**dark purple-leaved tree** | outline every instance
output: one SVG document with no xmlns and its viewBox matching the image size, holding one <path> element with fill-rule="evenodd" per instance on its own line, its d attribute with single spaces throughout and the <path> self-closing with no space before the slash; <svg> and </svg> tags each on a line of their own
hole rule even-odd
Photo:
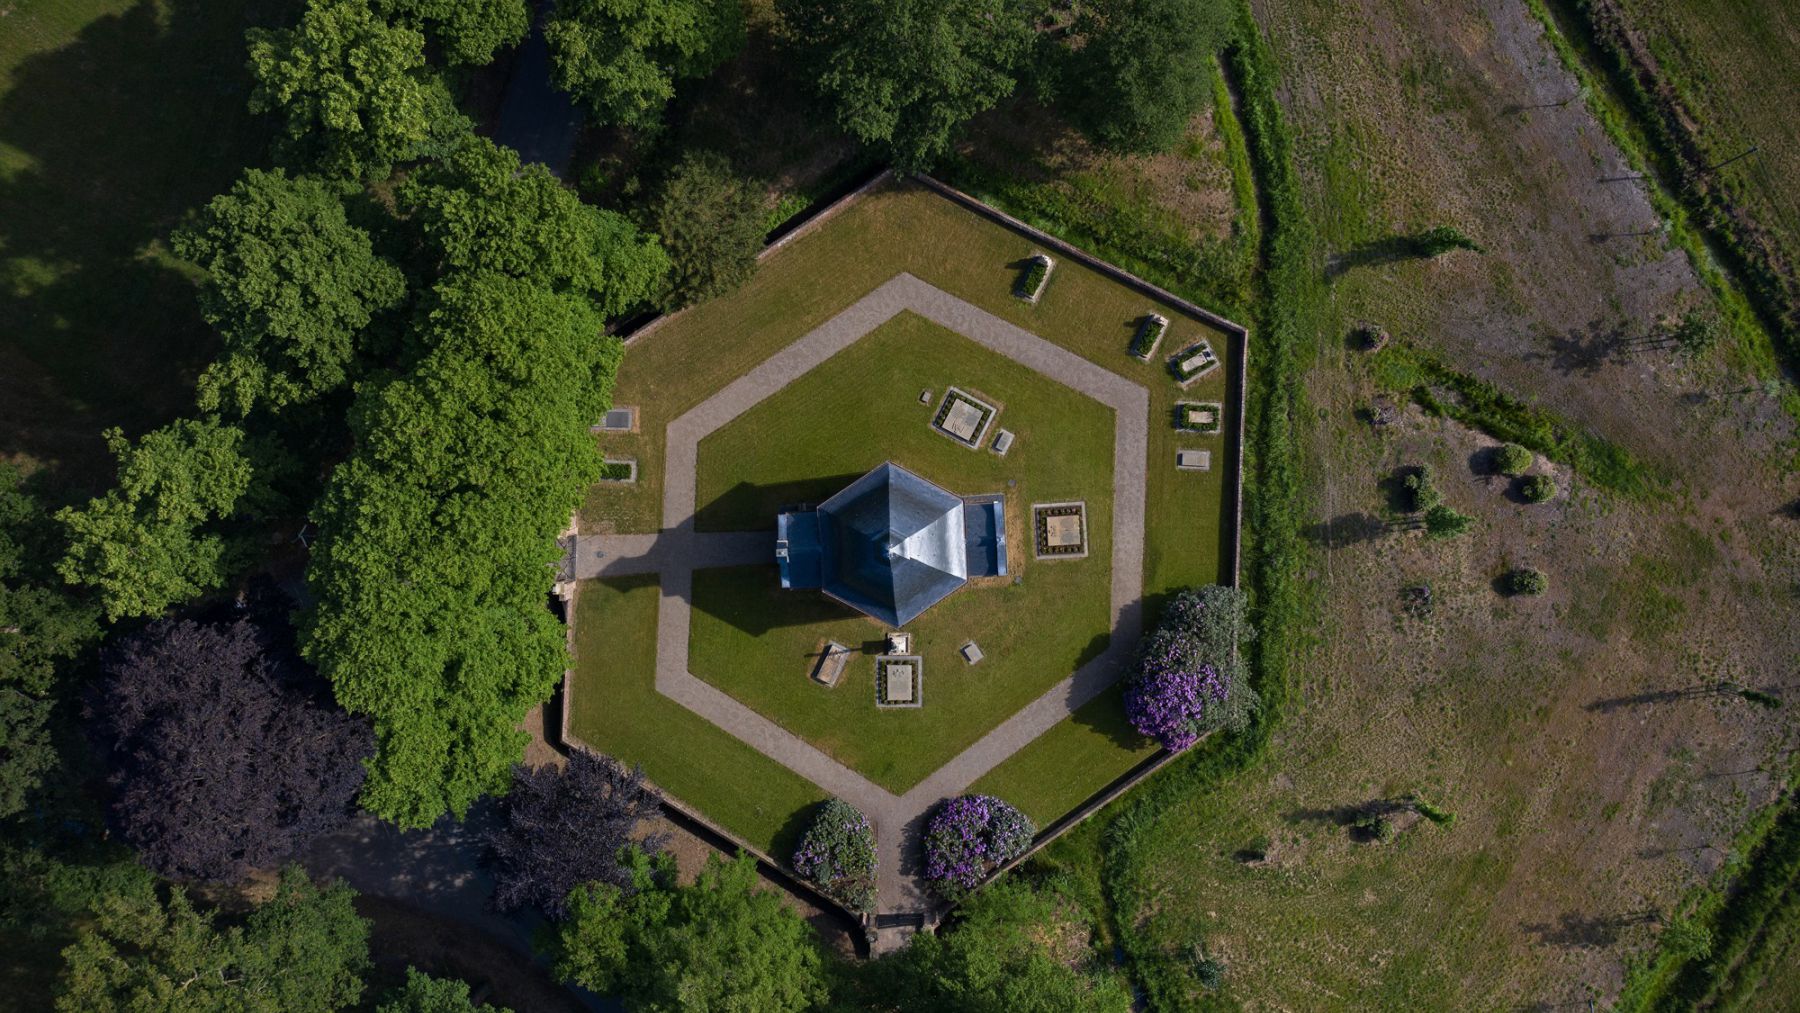
<svg viewBox="0 0 1800 1013">
<path fill-rule="evenodd" d="M 373 753 L 373 736 L 366 722 L 344 712 L 331 701 L 325 683 L 295 657 L 279 633 L 242 619 L 220 625 L 165 619 L 122 641 L 104 655 L 105 674 L 89 700 L 88 715 L 112 769 L 112 821 L 150 869 L 174 878 L 231 880 L 291 857 L 311 839 L 344 824 L 364 777 L 363 760 Z"/>
<path fill-rule="evenodd" d="M 1214 728 L 1243 728 L 1260 701 L 1244 677 L 1240 648 L 1254 635 L 1246 617 L 1246 602 L 1242 592 L 1232 587 L 1209 586 L 1182 592 L 1169 602 L 1157 627 L 1143 638 L 1133 670 L 1128 673 L 1124 693 L 1125 710 L 1135 729 L 1172 751 L 1184 750 Z"/>
<path fill-rule="evenodd" d="M 641 768 L 630 768 L 610 758 L 574 751 L 566 768 L 517 766 L 511 793 L 504 799 L 501 823 L 489 836 L 487 858 L 496 878 L 493 906 L 506 912 L 534 906 L 554 920 L 566 916 L 568 896 L 577 886 L 598 881 L 629 888 L 631 874 L 618 863 L 619 850 L 630 841 L 637 823 L 657 815 L 661 796 L 645 782 Z M 663 839 L 654 836 L 636 843 L 650 852 L 661 848 Z"/>
</svg>

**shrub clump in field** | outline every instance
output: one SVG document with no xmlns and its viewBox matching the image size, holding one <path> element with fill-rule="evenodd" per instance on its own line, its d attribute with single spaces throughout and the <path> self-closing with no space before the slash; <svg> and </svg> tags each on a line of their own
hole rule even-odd
<svg viewBox="0 0 1800 1013">
<path fill-rule="evenodd" d="M 1420 513 L 1428 511 L 1441 504 L 1441 494 L 1433 482 L 1431 470 L 1428 465 L 1420 465 L 1407 473 L 1402 480 L 1402 486 L 1408 511 L 1414 513 Z"/>
<path fill-rule="evenodd" d="M 1529 503 L 1540 503 L 1551 499 L 1558 492 L 1554 479 L 1547 475 L 1526 475 L 1519 484 L 1519 495 Z"/>
<path fill-rule="evenodd" d="M 821 806 L 812 823 L 802 837 L 791 861 L 796 872 L 854 911 L 861 913 L 873 912 L 876 900 L 876 853 L 874 832 L 865 814 L 842 799 L 832 798 Z"/>
<path fill-rule="evenodd" d="M 1548 590 L 1548 577 L 1542 571 L 1532 568 L 1515 568 L 1507 573 L 1504 578 L 1504 585 L 1509 594 L 1520 595 L 1540 595 Z"/>
<path fill-rule="evenodd" d="M 1125 690 L 1125 710 L 1135 729 L 1173 751 L 1190 747 L 1201 735 L 1221 727 L 1242 728 L 1257 705 L 1257 696 L 1243 678 L 1238 646 L 1253 635 L 1246 619 L 1243 592 L 1228 587 L 1211 586 L 1179 594 L 1167 609 L 1159 626 L 1145 637 Z"/>
<path fill-rule="evenodd" d="M 1516 443 L 1506 443 L 1496 449 L 1494 453 L 1495 468 L 1500 474 L 1508 476 L 1519 476 L 1528 471 L 1534 462 L 1535 456 L 1528 448 Z"/>
<path fill-rule="evenodd" d="M 1427 511 L 1424 518 L 1426 531 L 1429 537 L 1439 539 L 1446 539 L 1458 536 L 1468 531 L 1474 525 L 1474 518 L 1460 512 L 1449 506 L 1440 504 Z"/>
<path fill-rule="evenodd" d="M 1037 831 L 1032 821 L 1016 808 L 993 796 L 973 794 L 950 799 L 940 804 L 927 825 L 925 836 L 926 880 L 931 889 L 946 900 L 956 901 L 967 895 L 993 871 L 1028 850 Z"/>
<path fill-rule="evenodd" d="M 1417 256 L 1432 258 L 1457 250 L 1467 250 L 1475 252 L 1485 252 L 1481 246 L 1456 227 L 1440 225 L 1408 237 L 1408 245 Z"/>
</svg>

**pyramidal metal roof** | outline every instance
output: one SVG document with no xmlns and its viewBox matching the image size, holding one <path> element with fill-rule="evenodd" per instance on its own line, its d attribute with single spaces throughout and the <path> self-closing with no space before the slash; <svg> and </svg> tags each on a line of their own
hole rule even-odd
<svg viewBox="0 0 1800 1013">
<path fill-rule="evenodd" d="M 818 506 L 822 586 L 826 593 L 888 624 L 902 626 L 963 585 L 969 577 L 963 499 L 890 462 L 876 468 Z"/>
</svg>

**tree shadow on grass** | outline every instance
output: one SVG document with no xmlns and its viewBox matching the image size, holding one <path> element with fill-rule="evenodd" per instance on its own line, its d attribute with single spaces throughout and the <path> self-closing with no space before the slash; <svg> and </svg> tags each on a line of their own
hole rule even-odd
<svg viewBox="0 0 1800 1013">
<path fill-rule="evenodd" d="M 1571 949 L 1589 949 L 1606 948 L 1615 945 L 1626 928 L 1654 922 L 1658 914 L 1652 910 L 1618 915 L 1590 916 L 1574 912 L 1565 913 L 1554 923 L 1526 923 L 1521 926 L 1525 931 L 1535 935 L 1540 943 Z"/>
<path fill-rule="evenodd" d="M 1648 692 L 1595 700 L 1586 705 L 1584 709 L 1590 712 L 1606 714 L 1633 707 L 1674 703 L 1725 695 L 1735 692 L 1735 688 L 1726 682 L 1715 683 Z"/>
<path fill-rule="evenodd" d="M 695 530 L 703 532 L 711 532 L 774 529 L 777 515 L 785 510 L 815 507 L 859 478 L 861 474 L 842 474 L 782 483 L 739 482 L 710 502 L 698 506 L 695 517 Z"/>
<path fill-rule="evenodd" d="M 1112 745 L 1122 750 L 1131 751 L 1141 748 L 1151 741 L 1132 726 L 1124 708 L 1122 682 L 1074 712 L 1070 717 L 1073 723 L 1102 736 Z"/>
<path fill-rule="evenodd" d="M 110 471 L 98 431 L 115 424 L 137 434 L 190 407 L 193 376 L 214 352 L 216 340 L 198 315 L 191 278 L 167 252 L 165 238 L 185 213 L 228 187 L 245 165 L 260 163 L 268 130 L 245 111 L 251 81 L 244 66 L 243 30 L 290 15 L 287 6 L 258 0 L 245 4 L 203 5 L 197 0 L 144 0 L 117 13 L 94 18 L 64 47 L 19 59 L 0 102 L 0 150 L 6 150 L 7 171 L 0 173 L 0 321 L 0 452 L 27 454 L 71 466 L 73 481 L 92 486 Z"/>
</svg>

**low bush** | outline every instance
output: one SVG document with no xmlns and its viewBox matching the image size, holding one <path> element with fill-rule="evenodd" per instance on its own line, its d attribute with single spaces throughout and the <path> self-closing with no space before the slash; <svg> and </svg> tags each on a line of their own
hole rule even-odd
<svg viewBox="0 0 1800 1013">
<path fill-rule="evenodd" d="M 1439 504 L 1425 513 L 1425 526 L 1429 538 L 1446 539 L 1463 534 L 1473 526 L 1474 518 L 1446 505 Z"/>
<path fill-rule="evenodd" d="M 1019 278 L 1016 293 L 1018 297 L 1030 300 L 1035 298 L 1044 284 L 1049 271 L 1049 266 L 1046 260 L 1039 257 L 1033 257 L 1027 263 Z"/>
<path fill-rule="evenodd" d="M 1455 820 L 1454 814 L 1424 799 L 1414 796 L 1410 804 L 1414 811 L 1423 818 L 1437 825 L 1450 826 L 1454 824 Z"/>
<path fill-rule="evenodd" d="M 874 832 L 865 814 L 842 799 L 832 798 L 821 805 L 811 825 L 802 836 L 792 860 L 794 871 L 855 911 L 861 913 L 873 912 L 876 901 L 876 852 Z"/>
<path fill-rule="evenodd" d="M 1542 474 L 1525 476 L 1519 484 L 1519 494 L 1529 503 L 1541 503 L 1553 498 L 1557 491 L 1557 486 L 1553 478 Z"/>
<path fill-rule="evenodd" d="M 1535 456 L 1528 448 L 1516 443 L 1505 443 L 1494 451 L 1494 466 L 1501 475 L 1512 476 L 1522 475 L 1534 464 Z"/>
<path fill-rule="evenodd" d="M 1456 227 L 1440 225 L 1409 237 L 1408 242 L 1412 250 L 1419 256 L 1431 258 L 1456 250 L 1467 250 L 1475 252 L 1485 252 L 1481 246 Z"/>
<path fill-rule="evenodd" d="M 1429 465 L 1419 465 L 1405 475 L 1401 482 L 1405 493 L 1409 512 L 1416 513 L 1426 512 L 1440 505 L 1441 501 L 1441 494 L 1434 485 Z"/>
<path fill-rule="evenodd" d="M 1236 589 L 1213 586 L 1179 594 L 1166 610 L 1159 626 L 1144 638 L 1124 692 L 1126 712 L 1136 731 L 1155 739 L 1166 749 L 1181 751 L 1196 743 L 1201 735 L 1220 727 L 1243 728 L 1258 704 L 1256 695 L 1243 678 L 1239 659 L 1240 643 L 1253 635 L 1245 617 L 1244 595 Z"/>
<path fill-rule="evenodd" d="M 1548 590 L 1548 577 L 1542 571 L 1531 568 L 1517 568 L 1510 571 L 1504 578 L 1506 588 L 1510 594 L 1539 595 Z"/>
<path fill-rule="evenodd" d="M 958 901 L 975 889 L 991 872 L 1029 850 L 1037 829 L 1031 820 L 1016 808 L 993 796 L 973 794 L 949 799 L 940 804 L 929 821 L 925 834 L 926 879 L 929 887 L 946 900 Z"/>
<path fill-rule="evenodd" d="M 1211 990 L 1217 990 L 1223 986 L 1225 974 L 1225 965 L 1216 958 L 1208 957 L 1200 957 L 1195 961 L 1194 968 L 1195 979 L 1205 988 Z"/>
<path fill-rule="evenodd" d="M 1782 704 L 1780 698 L 1772 694 L 1754 689 L 1746 688 L 1739 690 L 1739 695 L 1747 701 L 1767 709 L 1779 709 Z"/>
</svg>

